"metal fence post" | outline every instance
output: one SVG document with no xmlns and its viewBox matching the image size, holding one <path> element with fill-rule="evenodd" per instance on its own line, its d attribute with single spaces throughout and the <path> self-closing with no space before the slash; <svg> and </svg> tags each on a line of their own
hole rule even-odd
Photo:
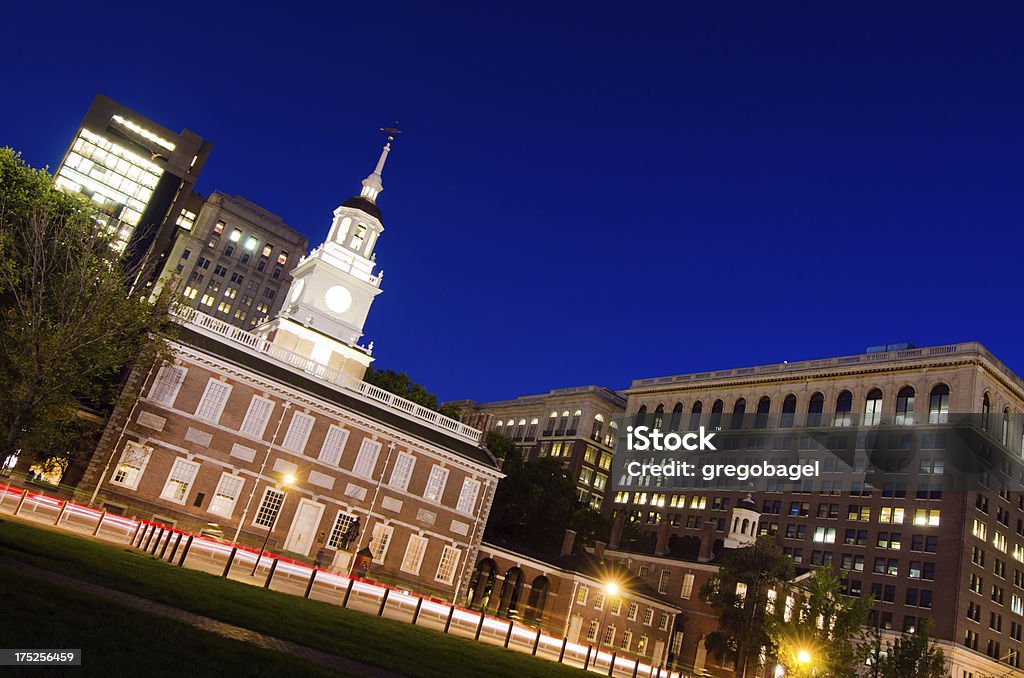
<svg viewBox="0 0 1024 678">
<path fill-rule="evenodd" d="M 148 530 L 148 534 L 145 539 L 145 544 L 141 548 L 144 552 L 148 552 L 150 544 L 151 544 L 153 537 L 156 532 L 156 524 L 150 526 L 150 529 Z"/>
<path fill-rule="evenodd" d="M 422 597 L 417 598 L 417 604 L 412 617 L 411 625 L 415 626 L 417 622 L 421 609 L 423 601 Z"/>
<path fill-rule="evenodd" d="M 479 641 L 482 631 L 484 625 L 485 617 L 485 613 L 481 611 L 480 617 L 475 633 L 474 640 Z"/>
<path fill-rule="evenodd" d="M 377 616 L 382 617 L 386 607 L 389 596 L 390 588 L 385 588 L 378 611 Z"/>
<path fill-rule="evenodd" d="M 231 551 L 222 575 L 222 577 L 228 577 L 234 559 L 237 553 L 238 547 L 234 546 Z"/>
<path fill-rule="evenodd" d="M 588 670 L 590 665 L 591 654 L 593 649 L 593 645 L 588 645 L 587 651 L 585 659 L 584 671 Z"/>
<path fill-rule="evenodd" d="M 170 554 L 167 558 L 168 562 L 173 562 L 176 554 L 181 542 L 184 533 L 178 531 L 174 546 Z"/>
<path fill-rule="evenodd" d="M 133 547 L 137 547 L 137 542 L 143 530 L 145 525 L 143 521 L 138 521 L 136 529 L 130 541 L 130 545 Z"/>
<path fill-rule="evenodd" d="M 640 657 L 637 657 L 632 675 L 632 678 L 637 678 L 640 661 Z"/>
<path fill-rule="evenodd" d="M 92 533 L 93 536 L 97 536 L 101 528 L 106 517 L 107 513 L 106 509 L 104 509 L 101 514 L 98 521 L 96 526 Z"/>
<path fill-rule="evenodd" d="M 269 569 L 268 574 L 263 587 L 266 589 L 269 589 L 277 567 L 279 559 L 273 558 Z"/>
<path fill-rule="evenodd" d="M 613 651 L 610 659 L 607 676 L 612 677 L 614 669 L 617 656 L 617 652 Z"/>
<path fill-rule="evenodd" d="M 168 534 L 167 539 L 164 543 L 159 556 L 160 559 L 163 560 L 167 551 L 167 550 L 170 545 L 172 540 L 174 539 L 175 531 L 172 529 L 170 533 Z"/>
<path fill-rule="evenodd" d="M 532 655 L 536 656 L 538 650 L 542 629 L 538 627 L 533 646 L 532 651 Z"/>
<path fill-rule="evenodd" d="M 314 567 L 311 574 L 304 593 L 304 598 L 308 599 L 309 598 L 317 576 L 318 569 Z"/>
<path fill-rule="evenodd" d="M 65 500 L 57 517 L 54 523 L 53 522 L 54 526 L 58 526 L 60 522 L 63 518 L 67 509 L 69 502 L 68 500 Z"/>
<path fill-rule="evenodd" d="M 16 508 L 13 514 L 14 516 L 18 516 L 22 507 L 25 502 L 27 498 L 28 492 L 27 488 L 24 489 L 21 497 L 20 498 Z"/>
<path fill-rule="evenodd" d="M 166 528 L 163 526 L 161 526 L 158 534 L 155 541 L 152 546 L 152 551 L 150 551 L 150 555 L 155 555 L 158 548 L 163 538 Z"/>
<path fill-rule="evenodd" d="M 509 623 L 508 629 L 505 636 L 504 647 L 507 648 L 509 647 L 514 627 L 514 622 L 510 620 Z"/>
<path fill-rule="evenodd" d="M 563 640 L 558 660 L 558 663 L 563 663 L 564 657 L 566 651 L 567 643 L 567 637 L 563 637 Z"/>
<path fill-rule="evenodd" d="M 353 588 L 355 579 L 350 576 L 349 581 L 344 598 L 342 604 L 343 609 L 347 608 Z"/>
<path fill-rule="evenodd" d="M 454 614 L 454 605 L 452 605 L 448 614 L 444 629 L 444 633 L 448 635 L 450 628 Z"/>
<path fill-rule="evenodd" d="M 193 542 L 194 536 L 190 534 L 187 540 L 180 559 L 178 566 L 183 567 L 185 563 L 187 556 Z"/>
</svg>

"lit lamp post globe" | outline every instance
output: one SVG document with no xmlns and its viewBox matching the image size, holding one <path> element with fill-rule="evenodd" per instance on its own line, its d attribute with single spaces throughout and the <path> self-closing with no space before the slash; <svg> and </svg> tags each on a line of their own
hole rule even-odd
<svg viewBox="0 0 1024 678">
<path fill-rule="evenodd" d="M 597 646 L 597 654 L 599 654 L 602 646 L 603 638 L 606 632 L 606 625 L 608 613 L 611 606 L 611 599 L 618 595 L 619 589 L 617 583 L 610 581 L 605 584 L 604 588 L 605 596 L 604 609 Z"/>
</svg>

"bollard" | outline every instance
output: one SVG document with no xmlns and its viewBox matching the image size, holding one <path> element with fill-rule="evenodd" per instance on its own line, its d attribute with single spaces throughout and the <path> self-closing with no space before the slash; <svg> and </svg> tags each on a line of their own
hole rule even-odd
<svg viewBox="0 0 1024 678">
<path fill-rule="evenodd" d="M 411 625 L 415 626 L 423 603 L 423 598 L 419 597 L 417 600 L 417 604 L 411 621 Z"/>
<path fill-rule="evenodd" d="M 657 678 L 661 678 L 661 675 L 662 667 L 660 664 L 657 668 Z"/>
<path fill-rule="evenodd" d="M 444 629 L 444 633 L 448 635 L 454 614 L 454 605 L 452 605 L 448 614 Z"/>
<path fill-rule="evenodd" d="M 481 611 L 480 617 L 475 633 L 474 640 L 479 642 L 482 631 L 484 625 L 485 617 L 485 613 Z"/>
<path fill-rule="evenodd" d="M 277 558 L 273 558 L 271 563 L 266 580 L 263 587 L 266 589 L 269 589 L 277 567 L 279 561 Z"/>
<path fill-rule="evenodd" d="M 506 649 L 509 647 L 514 627 L 514 621 L 509 621 L 508 629 L 505 637 L 504 646 Z"/>
<path fill-rule="evenodd" d="M 382 617 L 385 610 L 386 606 L 389 596 L 390 588 L 385 588 L 378 611 L 377 616 Z"/>
<path fill-rule="evenodd" d="M 190 534 L 187 540 L 180 559 L 178 566 L 183 567 L 185 563 L 187 555 L 193 542 L 194 536 Z"/>
<path fill-rule="evenodd" d="M 222 575 L 224 578 L 228 577 L 234 559 L 237 553 L 238 547 L 234 546 L 231 551 Z"/>
<path fill-rule="evenodd" d="M 587 652 L 585 659 L 584 671 L 589 670 L 591 654 L 593 647 L 592 645 L 588 645 Z"/>
<path fill-rule="evenodd" d="M 343 609 L 347 608 L 351 594 L 354 584 L 355 579 L 349 576 L 349 581 L 344 598 L 342 604 Z"/>
<path fill-rule="evenodd" d="M 637 678 L 640 661 L 639 657 L 637 657 L 632 675 L 632 678 Z"/>
<path fill-rule="evenodd" d="M 558 663 L 563 663 L 564 656 L 566 651 L 567 643 L 567 637 L 563 637 L 563 641 L 560 652 L 559 656 Z"/>
<path fill-rule="evenodd" d="M 68 500 L 65 500 L 57 517 L 53 524 L 57 527 L 64 516 L 68 506 L 69 502 Z"/>
<path fill-rule="evenodd" d="M 617 652 L 613 651 L 611 657 L 609 664 L 607 676 L 611 677 L 613 674 L 616 659 L 617 655 Z"/>
<path fill-rule="evenodd" d="M 141 551 L 148 552 L 151 543 L 156 533 L 157 529 L 157 525 L 154 524 L 150 526 L 144 541 L 144 545 L 141 547 Z"/>
<path fill-rule="evenodd" d="M 21 497 L 13 514 L 15 516 L 19 515 L 21 509 L 27 498 L 28 494 L 28 490 L 24 489 Z"/>
<path fill-rule="evenodd" d="M 107 513 L 106 509 L 104 509 L 101 514 L 94 530 L 92 533 L 93 536 L 97 536 L 101 528 L 106 517 Z"/>
<path fill-rule="evenodd" d="M 133 535 L 130 541 L 130 545 L 135 548 L 144 528 L 144 524 L 142 521 L 138 521 L 135 533 Z"/>
<path fill-rule="evenodd" d="M 306 589 L 304 593 L 304 598 L 308 599 L 309 598 L 317 576 L 318 570 L 315 566 L 312 570 Z"/>
<path fill-rule="evenodd" d="M 538 627 L 533 646 L 532 651 L 532 656 L 536 656 L 538 650 L 541 634 L 541 629 Z"/>
<path fill-rule="evenodd" d="M 175 531 L 172 529 L 163 545 L 160 551 L 159 559 L 163 560 L 166 554 L 168 548 L 175 535 Z"/>
<path fill-rule="evenodd" d="M 176 554 L 181 542 L 184 533 L 178 532 L 173 549 L 167 559 L 168 562 L 173 562 Z"/>
<path fill-rule="evenodd" d="M 161 526 L 158 534 L 150 552 L 150 555 L 155 555 L 158 548 L 163 538 L 166 528 L 163 526 Z"/>
</svg>

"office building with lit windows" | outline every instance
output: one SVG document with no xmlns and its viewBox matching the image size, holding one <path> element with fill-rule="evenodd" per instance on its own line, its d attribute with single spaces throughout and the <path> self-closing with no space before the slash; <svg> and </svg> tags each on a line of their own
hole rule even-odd
<svg viewBox="0 0 1024 678">
<path fill-rule="evenodd" d="M 880 347 L 858 355 L 636 380 L 627 391 L 629 420 L 677 432 L 703 426 L 720 431 L 718 459 L 759 462 L 820 458 L 821 476 L 808 481 L 758 480 L 748 530 L 775 539 L 799 567 L 830 565 L 843 579 L 845 596 L 875 596 L 868 622 L 886 632 L 912 631 L 929 618 L 955 678 L 1019 674 L 1024 626 L 1024 431 L 1024 382 L 978 342 L 921 348 L 910 346 Z M 747 493 L 696 478 L 685 490 L 648 481 L 644 486 L 614 488 L 615 521 L 631 520 L 650 539 L 662 535 L 661 556 L 706 542 L 730 544 L 731 513 Z M 955 452 L 962 441 L 971 442 L 966 455 Z M 956 472 L 970 479 L 960 485 L 951 481 Z"/>
<path fill-rule="evenodd" d="M 173 283 L 185 305 L 243 329 L 251 329 L 264 320 L 277 315 L 284 303 L 291 280 L 291 272 L 306 253 L 308 242 L 306 237 L 286 225 L 280 217 L 243 198 L 215 191 L 187 220 L 183 220 L 161 275 L 161 284 Z"/>
<path fill-rule="evenodd" d="M 511 400 L 480 403 L 470 400 L 453 401 L 445 405 L 459 408 L 463 422 L 482 430 L 499 432 L 512 439 L 522 451 L 524 461 L 548 456 L 563 459 L 572 478 L 576 481 L 578 500 L 598 510 L 604 507 L 614 446 L 618 431 L 618 421 L 625 411 L 625 398 L 614 390 L 592 385 L 580 387 L 556 389 L 544 394 L 528 395 Z"/>
<path fill-rule="evenodd" d="M 147 284 L 166 253 L 180 221 L 188 218 L 184 213 L 196 181 L 211 150 L 211 143 L 187 129 L 176 133 L 100 93 L 93 101 L 55 173 L 55 185 L 69 192 L 86 196 L 99 210 L 101 220 L 117 233 L 120 246 L 125 252 L 126 264 L 132 273 L 143 272 L 140 283 Z"/>
</svg>

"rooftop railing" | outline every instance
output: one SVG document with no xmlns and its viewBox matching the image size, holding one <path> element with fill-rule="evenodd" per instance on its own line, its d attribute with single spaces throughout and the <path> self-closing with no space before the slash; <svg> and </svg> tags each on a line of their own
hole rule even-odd
<svg viewBox="0 0 1024 678">
<path fill-rule="evenodd" d="M 235 345 L 341 390 L 347 394 L 384 407 L 414 421 L 424 424 L 475 444 L 481 440 L 482 432 L 444 415 L 323 364 L 267 340 L 257 335 L 188 307 L 178 307 L 171 312 L 186 325 Z"/>
</svg>

